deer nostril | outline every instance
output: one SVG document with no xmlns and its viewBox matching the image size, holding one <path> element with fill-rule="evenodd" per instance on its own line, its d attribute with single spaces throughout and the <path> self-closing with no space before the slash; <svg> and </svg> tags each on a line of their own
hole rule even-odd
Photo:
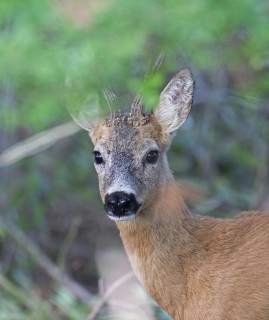
<svg viewBox="0 0 269 320">
<path fill-rule="evenodd" d="M 139 206 L 134 195 L 135 194 L 127 194 L 123 192 L 115 192 L 109 195 L 106 195 L 105 200 L 105 207 L 106 211 L 111 213 L 114 215 L 118 216 L 122 216 L 134 213 L 138 210 Z"/>
<path fill-rule="evenodd" d="M 118 202 L 118 199 L 115 197 L 111 197 L 107 199 L 107 202 L 108 206 L 114 207 L 112 206 L 117 206 Z"/>
<path fill-rule="evenodd" d="M 131 200 L 129 196 L 128 198 L 126 197 L 122 197 L 124 198 L 119 198 L 118 205 L 120 208 L 129 208 L 127 207 L 131 204 Z"/>
</svg>

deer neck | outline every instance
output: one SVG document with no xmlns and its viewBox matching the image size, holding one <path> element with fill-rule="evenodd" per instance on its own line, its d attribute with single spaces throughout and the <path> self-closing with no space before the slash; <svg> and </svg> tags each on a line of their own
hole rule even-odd
<svg viewBox="0 0 269 320">
<path fill-rule="evenodd" d="M 173 180 L 169 179 L 162 191 L 158 195 L 154 204 L 141 211 L 135 219 L 131 221 L 121 222 L 117 223 L 125 248 L 133 268 L 140 282 L 142 282 L 154 299 L 165 309 L 169 312 L 169 308 L 173 305 L 173 297 L 178 305 L 180 301 L 184 305 L 187 287 L 187 274 L 194 268 L 198 268 L 203 259 L 199 242 L 195 236 L 197 220 L 189 211 L 179 193 L 178 188 Z M 169 294 L 165 295 L 165 289 L 169 290 Z M 170 297 L 168 301 L 165 297 Z"/>
</svg>

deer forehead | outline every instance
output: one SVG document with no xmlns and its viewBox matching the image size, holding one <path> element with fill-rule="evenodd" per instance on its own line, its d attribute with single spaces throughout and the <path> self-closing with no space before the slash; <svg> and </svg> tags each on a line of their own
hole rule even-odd
<svg viewBox="0 0 269 320">
<path fill-rule="evenodd" d="M 160 150 L 165 150 L 166 146 L 169 142 L 169 136 L 164 132 L 159 124 L 153 115 L 152 115 L 149 122 L 143 125 L 139 126 L 120 125 L 118 126 L 107 126 L 105 121 L 102 121 L 96 126 L 91 135 L 92 140 L 96 148 L 106 149 L 109 152 L 113 152 L 113 150 L 121 151 L 125 150 L 129 150 L 133 153 L 141 152 L 145 149 L 156 146 L 157 145 Z"/>
</svg>

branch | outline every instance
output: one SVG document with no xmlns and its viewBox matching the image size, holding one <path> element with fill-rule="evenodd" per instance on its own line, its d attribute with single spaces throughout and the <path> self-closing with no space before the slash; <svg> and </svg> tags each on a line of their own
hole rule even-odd
<svg viewBox="0 0 269 320">
<path fill-rule="evenodd" d="M 0 218 L 0 224 L 12 239 L 24 250 L 36 261 L 51 278 L 59 282 L 64 286 L 70 290 L 77 298 L 88 304 L 93 297 L 93 294 L 65 274 L 61 272 L 59 268 L 43 253 L 39 247 L 16 226 L 10 222 L 6 222 L 1 216 Z"/>
<path fill-rule="evenodd" d="M 133 272 L 129 272 L 127 273 L 118 279 L 114 282 L 112 284 L 105 293 L 101 300 L 99 302 L 93 309 L 91 313 L 89 314 L 85 320 L 94 320 L 100 311 L 103 306 L 108 300 L 111 295 L 122 285 L 133 277 L 135 277 L 134 276 Z"/>
<path fill-rule="evenodd" d="M 37 134 L 27 139 L 12 146 L 0 154 L 0 167 L 11 165 L 24 158 L 33 155 L 46 149 L 53 145 L 60 140 L 76 133 L 81 129 L 72 122 L 69 122 L 64 124 L 60 125 Z"/>
<path fill-rule="evenodd" d="M 36 301 L 34 301 L 31 299 L 29 299 L 29 296 L 24 294 L 26 293 L 17 287 L 3 275 L 1 273 L 0 275 L 0 287 L 1 287 L 7 292 L 13 296 L 17 301 L 25 306 L 31 310 L 35 310 L 37 308 Z"/>
</svg>

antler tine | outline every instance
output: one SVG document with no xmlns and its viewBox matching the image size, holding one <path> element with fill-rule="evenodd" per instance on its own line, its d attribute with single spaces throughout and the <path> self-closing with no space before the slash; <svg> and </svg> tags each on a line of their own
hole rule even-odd
<svg viewBox="0 0 269 320">
<path fill-rule="evenodd" d="M 143 116 L 143 106 L 141 97 L 137 96 L 134 100 L 131 106 L 131 112 L 132 116 L 141 117 Z"/>
</svg>

